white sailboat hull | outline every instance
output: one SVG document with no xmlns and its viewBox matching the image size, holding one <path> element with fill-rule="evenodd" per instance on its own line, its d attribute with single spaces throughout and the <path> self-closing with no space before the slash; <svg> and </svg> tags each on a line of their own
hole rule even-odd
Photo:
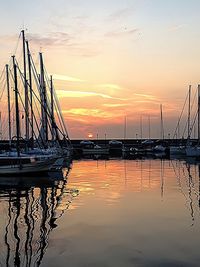
<svg viewBox="0 0 200 267">
<path fill-rule="evenodd" d="M 8 164 L 0 166 L 0 175 L 12 175 L 29 174 L 40 173 L 44 172 L 48 172 L 48 171 L 55 162 L 57 159 L 53 158 L 52 159 L 48 159 L 39 161 L 36 161 L 28 163 L 24 163 L 20 164 L 21 163 L 15 164 Z"/>
</svg>

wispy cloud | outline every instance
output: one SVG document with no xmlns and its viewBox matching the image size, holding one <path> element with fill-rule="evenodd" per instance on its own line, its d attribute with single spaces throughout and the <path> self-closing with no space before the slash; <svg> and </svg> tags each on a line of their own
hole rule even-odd
<svg viewBox="0 0 200 267">
<path fill-rule="evenodd" d="M 78 97 L 76 98 L 85 97 L 100 97 L 110 99 L 116 99 L 123 100 L 125 99 L 117 98 L 113 97 L 108 95 L 95 92 L 79 91 L 73 91 L 61 90 L 57 90 L 57 93 L 58 97 Z"/>
<path fill-rule="evenodd" d="M 105 37 L 110 37 L 108 38 L 117 37 L 122 37 L 136 35 L 134 34 L 139 33 L 139 29 L 137 28 L 129 29 L 125 27 L 124 27 L 120 30 L 110 31 L 106 33 L 105 32 Z"/>
<path fill-rule="evenodd" d="M 123 88 L 116 84 L 104 83 L 106 84 L 100 84 L 96 86 L 102 88 L 106 88 L 120 90 Z"/>
<path fill-rule="evenodd" d="M 176 24 L 178 25 L 174 25 L 168 28 L 169 33 L 170 32 L 177 31 L 185 27 L 187 25 L 185 24 Z"/>
<path fill-rule="evenodd" d="M 150 100 L 158 100 L 157 97 L 153 96 L 154 95 L 143 94 L 135 93 L 134 95 L 138 97 L 140 97 Z"/>
<path fill-rule="evenodd" d="M 108 107 L 114 108 L 118 107 L 122 107 L 129 106 L 132 105 L 127 103 L 128 104 L 124 103 L 119 104 L 121 103 L 117 103 L 115 104 L 103 104 L 103 106 Z"/>
<path fill-rule="evenodd" d="M 65 32 L 52 32 L 44 35 L 38 34 L 33 34 L 35 33 L 29 34 L 27 34 L 28 39 L 32 42 L 30 43 L 37 44 L 47 46 L 64 45 L 70 45 L 72 40 L 74 39 L 73 36 Z"/>
<path fill-rule="evenodd" d="M 98 118 L 112 118 L 114 114 L 112 112 L 108 112 L 104 110 L 98 109 L 91 109 L 79 108 L 75 108 L 77 109 L 71 108 L 73 109 L 66 110 L 62 113 L 66 114 L 70 114 L 75 116 L 79 115 L 77 116 L 86 116 Z"/>
<path fill-rule="evenodd" d="M 75 34 L 70 33 L 66 32 L 50 32 L 44 35 L 40 34 L 27 34 L 28 40 L 30 40 L 31 44 L 38 46 L 46 47 L 48 48 L 52 47 L 59 48 L 66 48 L 71 54 L 80 56 L 85 57 L 93 57 L 99 55 L 100 52 L 101 54 L 101 47 L 98 42 L 92 41 L 87 41 L 83 40 L 80 38 Z"/>
<path fill-rule="evenodd" d="M 62 81 L 77 82 L 84 82 L 86 81 L 78 78 L 77 78 L 65 75 L 55 74 L 53 74 L 53 79 Z"/>
</svg>

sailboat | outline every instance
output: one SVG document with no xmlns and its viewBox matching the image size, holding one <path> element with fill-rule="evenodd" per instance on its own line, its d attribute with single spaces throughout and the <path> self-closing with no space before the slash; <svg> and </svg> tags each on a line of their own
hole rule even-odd
<svg viewBox="0 0 200 267">
<path fill-rule="evenodd" d="M 21 33 L 23 44 L 23 73 L 21 70 L 18 62 L 15 56 L 12 56 L 12 66 L 6 65 L 7 92 L 8 106 L 8 124 L 9 146 L 9 151 L 0 154 L 0 175 L 27 174 L 48 171 L 57 160 L 69 154 L 70 148 L 70 142 L 55 92 L 51 75 L 50 81 L 46 79 L 47 74 L 44 67 L 42 53 L 40 53 L 40 72 L 39 76 L 34 63 L 29 48 L 28 42 L 25 38 L 24 31 L 22 29 Z M 10 83 L 13 82 L 14 94 L 13 104 L 15 115 L 16 128 L 14 137 L 11 128 L 11 88 Z M 20 117 L 21 108 L 24 112 L 25 122 L 25 138 L 22 137 L 22 123 Z M 23 96 L 19 88 L 19 77 L 24 89 L 24 95 Z M 36 86 L 36 90 L 33 89 L 32 75 L 34 77 L 34 81 Z M 55 118 L 55 110 L 57 111 L 56 116 L 60 123 L 60 128 Z M 49 84 L 49 96 L 47 91 Z M 49 138 L 49 133 L 51 134 L 51 138 Z M 28 64 L 28 72 L 27 69 L 27 62 Z"/>
<path fill-rule="evenodd" d="M 185 102 L 186 103 L 187 98 L 188 97 L 188 117 L 187 121 L 188 133 L 188 137 L 187 146 L 179 144 L 180 145 L 174 146 L 170 146 L 170 155 L 174 155 L 185 156 L 186 154 L 186 149 L 187 151 L 189 147 L 190 133 L 190 121 L 191 105 L 190 106 L 191 98 L 191 85 L 189 85 L 189 87 L 188 96 L 187 95 Z M 180 118 L 179 118 L 177 126 L 175 132 L 176 133 L 177 129 L 179 134 L 179 125 L 180 121 L 185 105 L 184 103 L 184 105 L 183 110 L 182 110 Z M 179 139 L 179 135 L 178 133 L 178 137 Z"/>
<path fill-rule="evenodd" d="M 191 157 L 200 157 L 200 147 L 199 143 L 200 139 L 200 85 L 198 85 L 198 112 L 197 110 L 198 118 L 198 142 L 196 146 L 192 146 L 189 144 L 186 148 L 186 156 Z"/>
<path fill-rule="evenodd" d="M 18 94 L 17 73 L 17 67 L 14 55 L 13 57 L 14 81 L 15 86 L 14 89 L 15 97 L 15 101 L 16 129 L 16 137 L 17 139 L 16 144 L 17 148 L 16 152 L 9 152 L 0 154 L 0 175 L 7 175 L 16 174 L 14 175 L 20 174 L 41 172 L 48 171 L 51 166 L 57 159 L 57 157 L 35 156 L 37 155 L 31 156 L 30 155 L 21 153 L 20 148 L 20 136 L 19 109 Z"/>
</svg>

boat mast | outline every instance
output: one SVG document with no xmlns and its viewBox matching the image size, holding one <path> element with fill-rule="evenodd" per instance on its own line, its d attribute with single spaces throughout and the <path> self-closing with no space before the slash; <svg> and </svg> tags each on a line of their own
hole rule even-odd
<svg viewBox="0 0 200 267">
<path fill-rule="evenodd" d="M 32 143 L 34 138 L 34 134 L 33 117 L 33 96 L 32 89 L 33 91 L 32 86 L 32 80 L 31 63 L 31 56 L 29 48 L 29 44 L 27 40 L 26 42 L 27 52 L 28 65 L 29 79 L 29 83 L 30 99 L 30 110 L 31 112 L 30 117 L 31 131 L 31 135 Z"/>
<path fill-rule="evenodd" d="M 149 139 L 150 141 L 151 133 L 151 129 L 150 118 L 150 114 L 148 117 L 148 125 L 149 135 Z"/>
<path fill-rule="evenodd" d="M 127 127 L 127 119 L 125 115 L 124 120 L 124 146 L 125 144 L 126 137 Z"/>
<path fill-rule="evenodd" d="M 52 130 L 51 128 L 52 136 L 52 141 L 56 140 L 59 144 L 60 139 L 58 131 L 58 128 L 55 121 L 54 110 L 54 94 L 53 79 L 51 74 L 50 79 L 50 89 L 51 101 L 50 106 L 51 104 L 51 124 Z"/>
<path fill-rule="evenodd" d="M 42 53 L 39 53 L 40 63 L 40 93 L 41 103 L 42 127 L 42 137 L 45 143 L 48 142 L 48 132 L 47 115 L 47 98 L 45 82 L 44 75 L 44 69 Z"/>
<path fill-rule="evenodd" d="M 162 104 L 160 104 L 160 109 L 161 123 L 161 139 L 165 140 L 164 139 L 164 130 L 163 119 L 163 115 Z"/>
<path fill-rule="evenodd" d="M 9 74 L 9 67 L 7 63 L 6 66 L 6 74 L 7 86 L 7 90 L 8 106 L 8 122 L 9 130 L 8 128 L 9 132 L 8 131 L 9 136 L 8 136 L 9 138 L 9 146 L 11 149 L 11 115 L 10 100 L 10 89 Z"/>
<path fill-rule="evenodd" d="M 54 120 L 54 109 L 53 94 L 53 84 L 52 75 L 50 75 L 50 86 L 51 102 L 51 119 L 52 135 L 52 142 L 54 139 L 54 127 L 55 129 Z"/>
<path fill-rule="evenodd" d="M 143 132 L 142 119 L 142 114 L 140 117 L 140 137 L 142 141 L 143 136 Z"/>
<path fill-rule="evenodd" d="M 200 83 L 198 86 L 198 143 L 200 140 Z"/>
<path fill-rule="evenodd" d="M 16 117 L 16 128 L 17 144 L 17 154 L 19 158 L 20 155 L 19 139 L 20 137 L 20 128 L 19 111 L 18 94 L 17 77 L 17 67 L 15 61 L 15 56 L 12 56 L 13 60 L 14 76 L 14 84 L 15 100 Z"/>
<path fill-rule="evenodd" d="M 25 37 L 24 30 L 20 31 L 22 32 L 23 48 L 23 55 L 24 71 L 24 82 L 25 98 L 25 136 L 26 142 L 29 138 L 29 113 L 28 96 L 28 88 L 26 72 L 26 54 Z"/>
<path fill-rule="evenodd" d="M 0 140 L 2 140 L 2 121 L 1 110 L 0 113 Z"/>
<path fill-rule="evenodd" d="M 189 90 L 188 105 L 188 139 L 190 139 L 190 120 L 191 106 L 191 85 L 189 85 Z"/>
</svg>

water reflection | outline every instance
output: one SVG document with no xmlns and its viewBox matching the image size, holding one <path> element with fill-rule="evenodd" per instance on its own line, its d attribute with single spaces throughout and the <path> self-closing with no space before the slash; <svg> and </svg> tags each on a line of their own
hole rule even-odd
<svg viewBox="0 0 200 267">
<path fill-rule="evenodd" d="M 57 227 L 59 219 L 69 207 L 74 197 L 76 197 L 79 193 L 77 189 L 67 187 L 67 177 L 69 174 L 70 169 L 64 169 L 65 177 L 61 179 L 51 177 L 15 178 L 2 177 L 0 181 L 0 210 L 2 217 L 0 221 L 1 225 L 1 249 L 0 260 L 1 266 L 40 266 L 48 245 L 50 232 Z"/>
<path fill-rule="evenodd" d="M 199 266 L 199 253 L 198 248 L 200 244 L 199 236 L 200 232 L 200 165 L 178 160 L 143 160 L 88 160 L 74 161 L 73 168 L 70 172 L 70 179 L 45 178 L 33 179 L 21 178 L 12 182 L 6 178 L 0 180 L 0 229 L 1 239 L 0 262 L 2 266 L 66 266 L 66 261 L 69 266 L 121 266 L 125 267 L 134 266 Z"/>
<path fill-rule="evenodd" d="M 176 165 L 172 162 L 173 169 L 176 177 L 177 179 L 177 184 L 181 193 L 184 197 L 185 201 L 185 206 L 186 206 L 191 218 L 191 227 L 192 225 L 193 227 L 196 216 L 200 217 L 199 216 L 199 212 L 200 204 L 199 206 L 200 192 L 200 165 L 198 164 L 192 164 L 187 162 L 181 161 L 176 161 Z"/>
<path fill-rule="evenodd" d="M 194 225 L 195 215 L 195 210 L 197 206 L 200 207 L 200 165 L 186 162 L 182 160 L 168 160 L 162 159 L 154 160 L 150 159 L 144 160 L 109 160 L 111 161 L 103 160 L 93 161 L 87 160 L 74 162 L 74 169 L 77 170 L 73 174 L 72 184 L 78 188 L 83 196 L 94 196 L 95 194 L 95 199 L 100 198 L 110 204 L 114 204 L 121 201 L 122 198 L 129 192 L 141 193 L 150 192 L 160 192 L 160 200 L 163 201 L 168 198 L 171 191 L 174 188 L 184 196 L 186 206 L 189 211 L 192 221 L 191 225 Z M 80 201 L 84 198 L 82 197 Z"/>
<path fill-rule="evenodd" d="M 121 266 L 125 267 L 134 266 L 199 266 L 200 224 L 199 207 L 199 169 L 198 165 L 186 163 L 185 161 L 143 159 L 141 160 L 92 160 L 74 161 L 70 180 L 71 187 L 79 189 L 80 194 L 73 204 L 76 208 L 70 218 L 65 216 L 62 230 L 58 231 L 54 237 L 55 246 L 49 248 L 44 261 L 44 266 L 54 266 L 59 259 L 59 266 L 65 266 L 66 260 L 69 266 Z"/>
</svg>

